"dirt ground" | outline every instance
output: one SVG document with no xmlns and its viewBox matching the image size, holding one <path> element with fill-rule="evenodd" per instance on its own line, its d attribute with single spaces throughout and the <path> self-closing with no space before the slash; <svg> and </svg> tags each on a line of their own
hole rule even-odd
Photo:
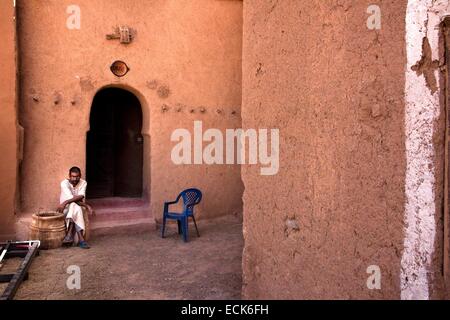
<svg viewBox="0 0 450 320">
<path fill-rule="evenodd" d="M 148 299 L 164 300 L 169 299 L 218 300 L 241 299 L 242 270 L 241 266 L 243 245 L 242 224 L 236 217 L 228 217 L 215 220 L 199 222 L 200 238 L 195 237 L 195 228 L 190 225 L 190 242 L 185 244 L 177 234 L 176 226 L 169 226 L 166 239 L 162 239 L 154 227 L 146 232 L 131 232 L 119 234 L 94 236 L 90 242 L 92 249 L 84 250 L 77 247 L 59 249 L 47 251 L 40 251 L 40 256 L 35 258 L 29 272 L 29 280 L 24 282 L 17 293 L 15 299 L 20 300 L 97 300 L 101 299 L 112 300 Z M 69 290 L 66 285 L 68 277 L 67 268 L 73 265 L 79 266 L 81 271 L 81 290 Z M 6 287 L 2 285 L 0 288 L 1 292 Z M 10 267 L 17 261 L 11 261 Z"/>
</svg>

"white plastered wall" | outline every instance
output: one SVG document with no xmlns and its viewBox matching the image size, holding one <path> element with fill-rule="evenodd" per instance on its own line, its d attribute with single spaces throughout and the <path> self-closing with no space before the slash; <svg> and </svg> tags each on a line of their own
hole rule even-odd
<svg viewBox="0 0 450 320">
<path fill-rule="evenodd" d="M 422 58 L 422 45 L 425 37 L 430 44 L 433 62 L 439 60 L 439 26 L 442 18 L 449 10 L 449 0 L 409 0 L 406 15 L 406 41 L 407 59 L 405 92 L 406 112 L 405 116 L 407 168 L 405 186 L 406 197 L 405 214 L 405 231 L 404 250 L 401 262 L 401 299 L 430 299 L 430 285 L 429 280 L 433 273 L 432 259 L 435 250 L 434 245 L 435 241 L 437 220 L 435 186 L 436 180 L 435 158 L 433 140 L 435 122 L 440 116 L 440 89 L 433 92 L 427 84 L 424 74 L 411 70 Z M 436 67 L 434 75 L 439 85 L 439 71 Z"/>
</svg>

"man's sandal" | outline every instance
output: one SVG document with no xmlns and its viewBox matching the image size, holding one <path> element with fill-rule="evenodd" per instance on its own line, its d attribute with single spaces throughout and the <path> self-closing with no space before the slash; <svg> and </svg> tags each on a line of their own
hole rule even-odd
<svg viewBox="0 0 450 320">
<path fill-rule="evenodd" d="M 64 238 L 63 242 L 63 246 L 72 246 L 74 242 L 74 239 L 69 239 L 71 238 L 67 239 L 69 238 Z"/>
<path fill-rule="evenodd" d="M 79 247 L 83 249 L 90 249 L 90 247 L 86 241 L 80 241 L 79 243 Z"/>
</svg>

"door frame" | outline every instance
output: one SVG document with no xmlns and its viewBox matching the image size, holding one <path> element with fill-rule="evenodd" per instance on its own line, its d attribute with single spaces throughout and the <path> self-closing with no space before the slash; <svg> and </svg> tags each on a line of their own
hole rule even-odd
<svg viewBox="0 0 450 320">
<path fill-rule="evenodd" d="M 87 136 L 90 129 L 90 117 L 94 99 L 98 93 L 105 89 L 112 88 L 116 88 L 125 90 L 133 94 L 140 102 L 142 114 L 142 127 L 141 134 L 144 140 L 143 172 L 142 199 L 146 201 L 149 205 L 151 200 L 151 190 L 152 186 L 151 175 L 151 130 L 150 115 L 151 113 L 149 104 L 146 97 L 137 89 L 133 86 L 125 82 L 121 83 L 108 83 L 98 86 L 98 89 L 92 92 L 90 99 L 89 112 L 85 113 L 85 145 L 84 150 L 87 151 Z M 85 154 L 85 164 L 87 164 L 87 154 Z"/>
</svg>

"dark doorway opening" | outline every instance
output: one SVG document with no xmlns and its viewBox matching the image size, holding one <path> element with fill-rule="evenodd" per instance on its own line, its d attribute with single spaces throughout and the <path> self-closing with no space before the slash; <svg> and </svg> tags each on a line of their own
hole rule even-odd
<svg viewBox="0 0 450 320">
<path fill-rule="evenodd" d="M 87 165 L 86 172 L 88 184 L 87 197 L 91 199 L 95 198 L 124 197 L 136 198 L 142 197 L 143 173 L 143 137 L 141 133 L 142 127 L 142 112 L 141 105 L 137 97 L 130 92 L 119 88 L 107 88 L 98 92 L 93 101 L 90 118 L 90 130 L 87 135 Z"/>
</svg>

